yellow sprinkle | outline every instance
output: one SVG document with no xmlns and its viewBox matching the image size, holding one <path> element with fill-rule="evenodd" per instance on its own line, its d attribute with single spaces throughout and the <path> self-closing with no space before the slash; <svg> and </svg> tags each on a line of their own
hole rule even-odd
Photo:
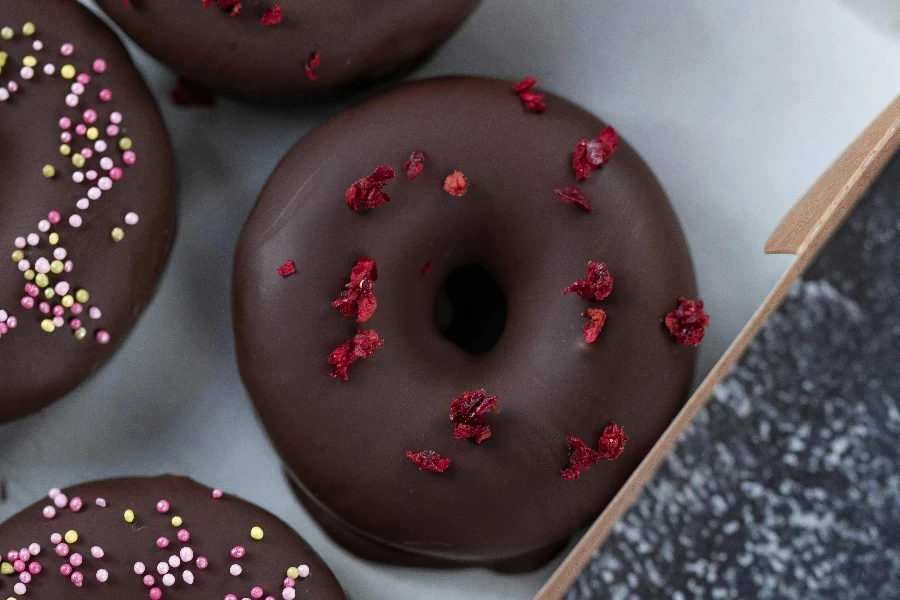
<svg viewBox="0 0 900 600">
<path fill-rule="evenodd" d="M 79 153 L 75 153 L 77 154 L 72 155 L 72 160 L 71 158 L 73 164 L 76 168 L 80 168 L 84 167 L 85 163 L 85 158 Z"/>
<path fill-rule="evenodd" d="M 124 230 L 120 227 L 116 227 L 112 229 L 111 234 L 112 239 L 116 242 L 119 242 L 123 240 L 125 236 Z"/>
<path fill-rule="evenodd" d="M 53 288 L 51 287 L 46 287 L 44 290 L 44 295 L 47 300 L 51 299 L 55 296 L 55 292 Z"/>
<path fill-rule="evenodd" d="M 78 302 L 83 304 L 88 302 L 90 298 L 90 294 L 84 289 L 78 289 L 75 294 L 75 298 Z"/>
<path fill-rule="evenodd" d="M 22 260 L 24 259 L 24 252 L 21 250 L 16 250 L 11 254 L 12 261 L 17 263 Z"/>
<path fill-rule="evenodd" d="M 75 301 L 73 296 L 70 294 L 64 295 L 61 300 L 61 303 L 64 308 L 71 308 L 74 304 Z"/>
<path fill-rule="evenodd" d="M 50 265 L 50 269 L 53 274 L 61 274 L 64 270 L 64 262 L 57 260 L 53 260 Z"/>
<path fill-rule="evenodd" d="M 71 147 L 67 144 L 62 144 L 59 149 L 61 155 L 65 156 L 69 156 L 71 153 Z"/>
<path fill-rule="evenodd" d="M 49 284 L 49 280 L 46 274 L 38 273 L 35 278 L 35 282 L 38 287 L 44 288 Z"/>
<path fill-rule="evenodd" d="M 26 22 L 22 28 L 22 33 L 26 36 L 30 36 L 34 34 L 36 30 L 35 25 L 31 22 Z"/>
<path fill-rule="evenodd" d="M 24 57 L 22 61 L 23 65 L 29 67 L 33 67 L 37 66 L 37 59 L 33 56 L 29 55 L 29 56 Z"/>
<path fill-rule="evenodd" d="M 262 528 L 258 526 L 251 527 L 250 536 L 255 540 L 259 540 L 263 539 L 264 533 Z"/>
<path fill-rule="evenodd" d="M 70 79 L 74 78 L 76 74 L 76 70 L 74 66 L 69 64 L 63 66 L 60 70 L 60 75 L 65 79 Z"/>
<path fill-rule="evenodd" d="M 36 272 L 32 269 L 27 269 L 24 274 L 24 278 L 28 281 L 33 281 L 36 275 Z"/>
<path fill-rule="evenodd" d="M 7 27 L 0 28 L 0 38 L 5 39 L 3 40 L 8 40 L 12 39 L 14 35 L 14 31 L 11 27 L 5 26 Z"/>
<path fill-rule="evenodd" d="M 299 571 L 297 567 L 291 567 L 287 569 L 287 577 L 291 578 L 292 579 L 297 579 L 299 576 Z"/>
<path fill-rule="evenodd" d="M 11 575 L 15 572 L 13 565 L 7 562 L 3 562 L 0 566 L 0 574 L 7 575 Z"/>
<path fill-rule="evenodd" d="M 44 319 L 41 323 L 41 327 L 46 333 L 51 333 L 56 329 L 51 319 Z"/>
<path fill-rule="evenodd" d="M 128 509 L 124 512 L 124 518 L 126 522 L 131 523 L 135 520 L 135 515 L 133 511 L 134 510 Z"/>
<path fill-rule="evenodd" d="M 6 63 L 8 59 L 8 53 L 5 51 L 0 51 L 0 67 L 5 66 Z"/>
<path fill-rule="evenodd" d="M 124 151 L 130 150 L 132 147 L 132 140 L 127 137 L 122 137 L 119 142 L 119 148 Z"/>
<path fill-rule="evenodd" d="M 74 530 L 69 530 L 64 534 L 64 539 L 67 544 L 75 544 L 78 540 L 78 533 Z"/>
<path fill-rule="evenodd" d="M 56 173 L 55 169 L 52 165 L 48 164 L 42 168 L 42 173 L 44 177 L 49 178 L 54 177 Z"/>
<path fill-rule="evenodd" d="M 178 517 L 177 515 L 172 517 L 171 522 L 172 526 L 175 527 L 179 527 L 183 524 L 183 520 L 179 515 Z"/>
<path fill-rule="evenodd" d="M 59 240 L 59 234 L 55 232 L 53 232 L 48 236 L 48 240 L 51 245 L 55 245 L 58 244 Z"/>
<path fill-rule="evenodd" d="M 95 127 L 90 127 L 86 132 L 86 137 L 90 140 L 96 140 L 99 136 L 99 130 Z"/>
<path fill-rule="evenodd" d="M 83 341 L 86 337 L 87 333 L 87 330 L 83 327 L 80 328 L 76 330 L 75 329 L 74 335 L 75 339 L 79 341 Z"/>
</svg>

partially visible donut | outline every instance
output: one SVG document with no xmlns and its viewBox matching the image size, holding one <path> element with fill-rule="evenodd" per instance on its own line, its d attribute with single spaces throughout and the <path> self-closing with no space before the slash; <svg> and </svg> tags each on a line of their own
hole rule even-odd
<svg viewBox="0 0 900 600">
<path fill-rule="evenodd" d="M 531 80 L 518 85 L 489 79 L 447 78 L 407 84 L 335 117 L 304 138 L 288 153 L 265 187 L 240 239 L 234 278 L 234 318 L 241 375 L 303 501 L 328 532 L 349 549 L 368 558 L 404 564 L 475 564 L 516 571 L 536 567 L 603 509 L 679 411 L 691 381 L 695 352 L 684 345 L 698 342 L 707 321 L 701 304 L 694 304 L 695 282 L 685 240 L 662 188 L 637 153 L 594 116 L 558 96 L 536 94 Z"/>
<path fill-rule="evenodd" d="M 301 0 L 131 0 L 96 0 L 106 13 L 143 48 L 182 75 L 211 89 L 247 97 L 278 100 L 311 99 L 340 92 L 345 88 L 374 81 L 411 69 L 423 60 L 457 29 L 478 4 L 478 0 L 334 0 L 324 2 Z"/>
<path fill-rule="evenodd" d="M 50 497 L 34 504 L 0 526 L 0 596 L 22 600 L 118 600 L 122 598 L 233 600 L 240 598 L 289 600 L 311 598 L 318 600 L 347 600 L 336 578 L 312 548 L 286 524 L 266 511 L 233 496 L 206 487 L 184 477 L 170 475 L 150 478 L 128 478 L 97 481 L 50 492 Z"/>
<path fill-rule="evenodd" d="M 85 8 L 70 0 L 25 0 L 0 3 L 0 302 L 0 423 L 39 410 L 76 387 L 112 355 L 151 297 L 165 262 L 174 230 L 174 180 L 170 143 L 156 106 L 129 57 L 115 35 Z"/>
</svg>

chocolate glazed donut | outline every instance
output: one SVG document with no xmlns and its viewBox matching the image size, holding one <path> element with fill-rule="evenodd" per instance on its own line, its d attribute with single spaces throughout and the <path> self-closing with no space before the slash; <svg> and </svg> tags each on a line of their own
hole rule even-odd
<svg viewBox="0 0 900 600">
<path fill-rule="evenodd" d="M 407 84 L 339 115 L 309 134 L 288 153 L 265 187 L 240 239 L 234 279 L 234 316 L 240 372 L 269 434 L 291 473 L 301 501 L 338 542 L 365 558 L 408 565 L 483 565 L 508 571 L 537 568 L 605 507 L 681 408 L 691 379 L 695 352 L 672 337 L 662 322 L 681 296 L 694 296 L 695 282 L 685 240 L 663 190 L 639 155 L 623 141 L 607 163 L 580 183 L 573 172 L 573 148 L 604 130 L 604 122 L 558 96 L 537 99 L 524 94 L 525 106 L 506 82 L 474 78 L 446 78 Z M 448 420 L 451 400 L 479 388 L 498 398 L 499 415 L 488 412 L 468 423 L 490 426 L 488 439 L 455 439 L 459 424 Z M 561 292 L 584 275 L 588 261 L 605 262 L 615 283 L 611 293 L 601 301 Z M 361 325 L 331 305 L 346 284 L 351 295 L 370 286 L 378 302 L 374 315 Z M 364 335 L 354 349 L 364 356 L 349 366 L 347 382 L 329 376 L 328 355 L 361 329 L 378 332 L 378 342 Z M 585 440 L 587 460 L 577 481 L 561 476 L 570 463 L 569 436 Z M 602 454 L 612 421 L 630 438 L 620 456 Z M 592 211 L 564 202 L 553 192 L 576 184 L 592 205 Z M 590 345 L 583 311 L 605 310 L 606 324 Z M 414 181 L 400 167 L 416 149 L 424 152 L 423 170 Z M 346 281 L 360 256 L 376 261 L 377 270 Z M 347 197 L 381 206 L 358 213 L 348 209 Z M 349 186 L 382 165 L 398 171 L 393 179 L 381 168 L 348 194 Z"/>
<path fill-rule="evenodd" d="M 175 183 L 169 138 L 152 97 L 117 37 L 89 11 L 72 0 L 16 0 L 0 4 L 0 251 L 0 423 L 38 411 L 75 388 L 108 360 L 131 329 L 151 297 L 166 261 L 175 226 Z"/>
<path fill-rule="evenodd" d="M 340 90 L 410 70 L 429 55 L 458 28 L 478 4 L 478 0 L 332 0 L 326 2 L 305 0 L 168 0 L 161 2 L 150 0 L 98 0 L 98 5 L 143 48 L 181 74 L 211 89 L 253 98 L 283 100 L 316 98 L 334 94 Z"/>
</svg>

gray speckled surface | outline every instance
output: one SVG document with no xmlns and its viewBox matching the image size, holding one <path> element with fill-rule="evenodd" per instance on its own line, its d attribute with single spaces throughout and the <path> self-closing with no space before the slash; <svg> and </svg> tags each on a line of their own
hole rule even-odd
<svg viewBox="0 0 900 600">
<path fill-rule="evenodd" d="M 681 441 L 567 595 L 567 600 L 673 598 L 846 599 L 900 598 L 900 201 L 900 156 L 895 159 L 793 290 Z"/>
</svg>

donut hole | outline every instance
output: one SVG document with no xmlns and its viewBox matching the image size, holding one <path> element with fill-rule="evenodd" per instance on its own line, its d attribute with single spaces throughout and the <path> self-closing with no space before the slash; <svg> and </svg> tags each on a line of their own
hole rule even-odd
<svg viewBox="0 0 900 600">
<path fill-rule="evenodd" d="M 435 309 L 435 324 L 443 336 L 469 354 L 482 354 L 491 350 L 501 338 L 507 319 L 507 300 L 502 288 L 489 271 L 479 265 L 466 265 L 455 270 L 449 275 L 438 293 Z"/>
</svg>

